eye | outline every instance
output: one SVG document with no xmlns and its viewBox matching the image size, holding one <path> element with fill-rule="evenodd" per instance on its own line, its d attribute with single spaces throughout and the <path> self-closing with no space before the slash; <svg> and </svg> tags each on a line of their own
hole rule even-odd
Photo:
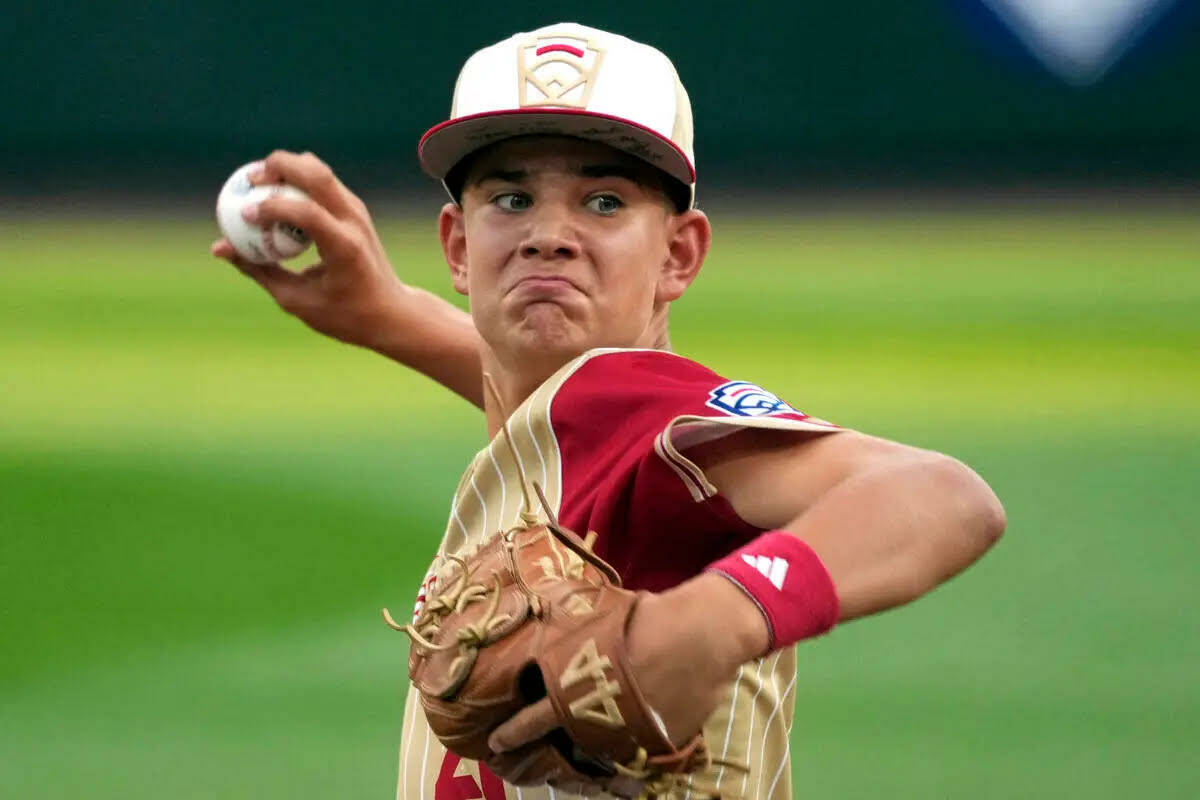
<svg viewBox="0 0 1200 800">
<path fill-rule="evenodd" d="M 602 215 L 611 216 L 624 206 L 623 201 L 617 196 L 610 194 L 600 194 L 592 197 L 587 200 L 585 204 L 588 208 Z"/>
<path fill-rule="evenodd" d="M 526 194 L 518 192 L 506 192 L 498 195 L 492 199 L 492 203 L 501 209 L 505 211 L 513 212 L 525 210 L 532 205 L 532 199 Z"/>
</svg>

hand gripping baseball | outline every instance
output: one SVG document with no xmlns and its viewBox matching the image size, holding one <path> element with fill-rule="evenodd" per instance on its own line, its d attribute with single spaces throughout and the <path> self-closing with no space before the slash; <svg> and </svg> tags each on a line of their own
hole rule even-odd
<svg viewBox="0 0 1200 800">
<path fill-rule="evenodd" d="M 297 273 L 273 263 L 255 264 L 240 257 L 227 240 L 221 239 L 212 244 L 212 254 L 227 260 L 269 292 L 282 308 L 317 331 L 346 342 L 378 349 L 373 339 L 379 329 L 379 322 L 406 289 L 390 266 L 365 204 L 338 179 L 329 166 L 311 153 L 299 154 L 278 150 L 263 161 L 260 171 L 250 174 L 253 185 L 284 183 L 305 190 L 310 199 L 276 195 L 243 212 L 248 221 L 265 226 L 280 221 L 301 228 L 315 242 L 322 261 Z"/>
<path fill-rule="evenodd" d="M 313 329 L 343 342 L 368 348 L 421 372 L 477 404 L 481 404 L 479 336 L 468 314 L 433 294 L 402 283 L 392 269 L 365 204 L 343 184 L 326 164 L 313 155 L 276 151 L 262 162 L 261 170 L 250 178 L 255 185 L 283 182 L 306 191 L 308 200 L 276 195 L 247 210 L 250 220 L 264 226 L 280 221 L 300 228 L 315 242 L 321 261 L 297 273 L 273 263 L 255 264 L 240 257 L 228 241 L 220 238 L 211 245 L 211 254 L 227 260 L 265 289 L 286 313 L 292 314 Z"/>
</svg>

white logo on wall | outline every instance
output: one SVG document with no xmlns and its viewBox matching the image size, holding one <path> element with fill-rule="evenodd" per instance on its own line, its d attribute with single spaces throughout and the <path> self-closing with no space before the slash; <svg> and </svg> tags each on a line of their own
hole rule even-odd
<svg viewBox="0 0 1200 800">
<path fill-rule="evenodd" d="M 733 416 L 756 417 L 781 414 L 805 415 L 783 401 L 775 395 L 756 385 L 743 381 L 734 381 L 722 385 L 712 390 L 705 405 Z"/>
<path fill-rule="evenodd" d="M 755 556 L 743 554 L 742 559 L 750 566 L 766 577 L 775 588 L 782 590 L 783 583 L 788 569 L 788 562 L 780 557 Z"/>
<path fill-rule="evenodd" d="M 1052 72 L 1066 81 L 1080 86 L 1098 81 L 1175 0 L 983 0 L 1018 36 L 1029 50 Z"/>
</svg>

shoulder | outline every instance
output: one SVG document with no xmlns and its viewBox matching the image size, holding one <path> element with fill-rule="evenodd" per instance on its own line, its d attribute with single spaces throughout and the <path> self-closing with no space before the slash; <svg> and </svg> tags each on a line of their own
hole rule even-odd
<svg viewBox="0 0 1200 800">
<path fill-rule="evenodd" d="M 562 420 L 582 414 L 588 417 L 634 414 L 654 418 L 688 415 L 739 419 L 766 418 L 817 422 L 769 391 L 749 381 L 728 379 L 702 364 L 674 353 L 657 350 L 597 349 L 589 351 L 564 368 L 553 403 L 553 418 Z"/>
<path fill-rule="evenodd" d="M 670 352 L 647 350 L 590 350 L 563 369 L 549 408 L 549 423 L 565 455 L 584 453 L 588 459 L 598 449 L 613 451 L 645 451 L 652 447 L 672 452 L 746 428 L 820 432 L 837 431 L 837 426 L 805 414 L 776 395 L 749 381 L 728 379 L 701 364 Z M 657 436 L 663 440 L 657 446 L 652 442 Z"/>
<path fill-rule="evenodd" d="M 588 351 L 571 364 L 552 401 L 551 416 L 556 423 L 584 419 L 590 424 L 621 420 L 631 422 L 631 417 L 652 419 L 700 411 L 712 389 L 726 382 L 719 374 L 699 363 L 673 353 L 655 350 L 598 349 Z"/>
</svg>

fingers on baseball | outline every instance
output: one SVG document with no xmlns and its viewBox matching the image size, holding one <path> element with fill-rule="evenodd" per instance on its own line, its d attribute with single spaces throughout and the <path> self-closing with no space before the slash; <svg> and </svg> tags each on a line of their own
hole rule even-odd
<svg viewBox="0 0 1200 800">
<path fill-rule="evenodd" d="M 488 745 L 493 752 L 500 753 L 515 749 L 525 744 L 542 738 L 558 727 L 559 723 L 549 698 L 545 698 L 524 708 L 501 725 L 489 736 Z"/>
<path fill-rule="evenodd" d="M 256 185 L 282 182 L 304 190 L 318 203 L 326 208 L 339 219 L 352 218 L 363 220 L 368 218 L 365 204 L 345 186 L 327 164 L 311 152 L 297 153 L 277 149 L 265 159 L 262 172 L 250 180 Z"/>
<path fill-rule="evenodd" d="M 352 256 L 356 249 L 354 236 L 345 224 L 336 219 L 327 209 L 315 201 L 275 195 L 262 201 L 258 208 L 258 224 L 265 226 L 275 222 L 283 222 L 301 228 L 315 243 L 320 253 L 327 258 L 338 260 Z"/>
<path fill-rule="evenodd" d="M 213 256 L 227 260 L 229 260 L 235 256 L 236 252 L 230 242 L 226 239 L 222 237 L 215 240 L 210 246 L 210 251 Z"/>
</svg>

